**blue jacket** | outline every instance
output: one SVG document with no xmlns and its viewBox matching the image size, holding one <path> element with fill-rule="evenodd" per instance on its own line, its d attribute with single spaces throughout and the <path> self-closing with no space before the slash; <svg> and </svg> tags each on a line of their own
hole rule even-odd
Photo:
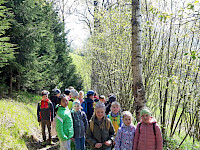
<svg viewBox="0 0 200 150">
<path fill-rule="evenodd" d="M 89 98 L 85 98 L 85 100 L 87 104 L 87 112 L 86 113 L 88 121 L 90 120 L 94 112 L 94 108 L 93 105 L 94 101 L 93 100 Z"/>
</svg>

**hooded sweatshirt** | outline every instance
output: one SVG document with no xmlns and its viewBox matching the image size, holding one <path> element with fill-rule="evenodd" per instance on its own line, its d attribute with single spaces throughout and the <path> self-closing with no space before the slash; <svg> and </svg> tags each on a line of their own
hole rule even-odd
<svg viewBox="0 0 200 150">
<path fill-rule="evenodd" d="M 138 123 L 135 134 L 134 141 L 134 146 L 133 150 L 163 150 L 163 142 L 162 137 L 159 126 L 156 124 L 156 120 L 152 117 L 150 118 L 150 122 L 146 124 L 146 123 L 143 122 Z M 155 136 L 154 134 L 153 123 L 155 123 Z M 141 123 L 140 128 L 139 130 L 139 124 Z M 140 133 L 139 131 L 140 129 Z"/>
</svg>

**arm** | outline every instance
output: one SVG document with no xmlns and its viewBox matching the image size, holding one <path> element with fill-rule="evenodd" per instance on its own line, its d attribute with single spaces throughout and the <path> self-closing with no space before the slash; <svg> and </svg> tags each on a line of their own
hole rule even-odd
<svg viewBox="0 0 200 150">
<path fill-rule="evenodd" d="M 50 103 L 50 107 L 51 115 L 51 122 L 53 122 L 54 114 L 54 108 L 52 103 Z"/>
<path fill-rule="evenodd" d="M 41 121 L 40 114 L 40 107 L 38 102 L 37 111 L 37 117 L 39 123 Z"/>
<path fill-rule="evenodd" d="M 110 140 L 114 141 L 115 131 L 113 126 L 110 120 L 110 124 L 109 135 L 109 140 Z"/>
<path fill-rule="evenodd" d="M 63 125 L 63 117 L 61 117 L 57 115 L 56 124 L 56 129 L 58 137 L 61 141 L 65 141 L 69 139 L 65 134 L 64 132 Z"/>
<path fill-rule="evenodd" d="M 120 145 L 121 139 L 122 138 L 121 135 L 122 135 L 121 132 L 122 132 L 121 128 L 119 128 L 117 134 L 115 138 L 115 148 L 114 146 L 115 150 L 120 150 L 121 144 Z"/>
<path fill-rule="evenodd" d="M 138 148 L 139 134 L 139 122 L 138 124 L 135 132 L 134 141 L 134 145 L 133 150 L 137 150 Z"/>
<path fill-rule="evenodd" d="M 91 127 L 88 127 L 86 133 L 86 140 L 90 145 L 93 149 L 94 148 L 96 143 L 98 142 L 93 138 L 93 134 L 90 128 Z"/>
<path fill-rule="evenodd" d="M 156 123 L 155 127 L 156 131 L 156 150 L 163 150 L 163 141 L 160 129 L 158 125 Z"/>
<path fill-rule="evenodd" d="M 88 122 L 87 117 L 84 111 L 82 111 L 84 119 L 85 131 L 87 131 L 88 126 Z"/>
</svg>

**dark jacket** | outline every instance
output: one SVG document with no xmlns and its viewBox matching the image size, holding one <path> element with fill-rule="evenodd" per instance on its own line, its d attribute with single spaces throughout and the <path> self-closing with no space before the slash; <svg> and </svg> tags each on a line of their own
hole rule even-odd
<svg viewBox="0 0 200 150">
<path fill-rule="evenodd" d="M 86 128 L 87 130 L 88 122 L 87 117 L 84 111 L 82 111 L 74 112 L 73 110 L 71 111 L 73 122 L 74 134 L 74 138 L 80 138 L 84 136 L 85 136 Z"/>
<path fill-rule="evenodd" d="M 107 149 L 111 147 L 111 146 L 112 145 L 108 146 L 104 144 L 103 144 L 101 148 L 95 148 L 95 144 L 98 143 L 104 143 L 106 141 L 115 139 L 114 138 L 115 132 L 112 124 L 110 120 L 106 116 L 106 120 L 107 118 L 110 124 L 110 126 L 109 131 L 105 126 L 102 130 L 100 127 L 101 122 L 100 124 L 95 116 L 94 122 L 94 124 L 93 133 L 90 127 L 88 127 L 86 134 L 86 141 L 89 143 L 92 150 L 103 150 Z"/>
<path fill-rule="evenodd" d="M 50 95 L 50 99 L 54 107 L 54 110 L 55 108 L 58 103 L 58 97 L 55 95 L 51 96 Z"/>
<path fill-rule="evenodd" d="M 85 99 L 87 106 L 87 112 L 86 113 L 88 121 L 89 121 L 92 116 L 94 112 L 94 108 L 93 105 L 94 101 L 92 99 L 88 98 Z"/>
<path fill-rule="evenodd" d="M 106 113 L 105 111 L 106 115 L 108 115 L 110 111 L 111 105 L 108 101 L 106 104 Z"/>
<path fill-rule="evenodd" d="M 47 120 L 51 121 L 49 120 L 53 121 L 54 114 L 54 110 L 52 102 L 48 99 L 46 101 L 42 100 L 38 103 L 37 112 L 38 122 L 40 122 L 42 120 Z"/>
</svg>

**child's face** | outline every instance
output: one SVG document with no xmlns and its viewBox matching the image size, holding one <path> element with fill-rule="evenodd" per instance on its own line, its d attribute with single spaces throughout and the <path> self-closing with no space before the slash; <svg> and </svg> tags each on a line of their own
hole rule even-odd
<svg viewBox="0 0 200 150">
<path fill-rule="evenodd" d="M 59 97 L 61 94 L 62 93 L 59 93 L 55 96 Z"/>
<path fill-rule="evenodd" d="M 43 95 L 42 98 L 45 102 L 48 98 L 48 95 Z"/>
<path fill-rule="evenodd" d="M 67 107 L 68 105 L 68 100 L 66 98 L 62 98 L 61 103 L 62 108 L 63 107 Z"/>
<path fill-rule="evenodd" d="M 80 105 L 79 104 L 75 104 L 73 107 L 73 109 L 75 112 L 79 111 L 80 107 Z"/>
<path fill-rule="evenodd" d="M 105 103 L 105 98 L 100 98 L 99 101 Z"/>
<path fill-rule="evenodd" d="M 79 97 L 83 97 L 83 93 L 81 92 L 79 92 Z"/>
<path fill-rule="evenodd" d="M 111 108 L 112 113 L 117 114 L 118 113 L 120 109 L 119 105 L 112 105 Z"/>
<path fill-rule="evenodd" d="M 93 100 L 94 100 L 94 95 L 90 95 L 89 98 Z"/>
<path fill-rule="evenodd" d="M 104 117 L 105 113 L 105 110 L 102 108 L 97 108 L 96 110 L 95 108 L 95 113 L 98 120 L 100 120 Z"/>
<path fill-rule="evenodd" d="M 141 116 L 142 122 L 146 123 L 149 123 L 150 119 L 150 116 L 148 114 L 144 114 Z"/>
<path fill-rule="evenodd" d="M 131 116 L 127 116 L 127 115 L 123 117 L 123 123 L 127 126 L 129 126 L 130 125 L 132 121 L 132 117 Z"/>
</svg>

